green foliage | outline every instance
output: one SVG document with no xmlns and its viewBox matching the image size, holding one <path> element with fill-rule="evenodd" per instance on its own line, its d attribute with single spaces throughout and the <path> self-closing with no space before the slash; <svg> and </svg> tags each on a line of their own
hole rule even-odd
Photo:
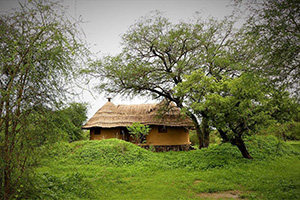
<svg viewBox="0 0 300 200">
<path fill-rule="evenodd" d="M 108 139 L 106 140 L 85 141 L 75 142 L 70 144 L 66 143 L 58 143 L 57 146 L 53 146 L 51 152 L 46 154 L 48 158 L 63 160 L 63 162 L 69 163 L 84 164 L 95 164 L 101 166 L 117 166 L 130 165 L 138 162 L 150 160 L 153 153 L 144 149 L 140 148 L 133 144 L 122 140 L 116 139 Z"/>
<path fill-rule="evenodd" d="M 151 129 L 150 127 L 149 129 L 149 125 L 142 125 L 141 123 L 135 122 L 132 125 L 127 127 L 127 128 L 129 131 L 130 136 L 133 138 L 135 143 L 140 143 L 145 142 L 146 138 L 146 137 L 149 133 Z"/>
<path fill-rule="evenodd" d="M 189 139 L 191 143 L 192 146 L 199 146 L 199 141 L 195 130 L 190 130 L 189 133 Z"/>
<path fill-rule="evenodd" d="M 299 68 L 299 37 L 300 31 L 299 27 L 300 21 L 300 3 L 296 0 L 280 0 L 276 1 L 272 0 L 268 0 L 261 2 L 251 2 L 254 6 L 253 12 L 249 18 L 246 25 L 249 27 L 247 34 L 253 36 L 253 40 L 249 40 L 255 47 L 253 53 L 256 55 L 253 61 L 254 70 L 261 72 L 264 75 L 270 77 L 272 81 L 278 84 L 287 86 L 292 93 L 294 95 L 299 97 L 299 77 L 300 73 Z"/>
<path fill-rule="evenodd" d="M 72 23 L 68 18 L 61 6 L 54 2 L 39 0 L 34 0 L 27 2 L 19 3 L 19 9 L 15 9 L 13 13 L 7 14 L 1 14 L 0 19 L 0 114 L 0 187 L 1 195 L 6 199 L 10 199 L 21 190 L 26 190 L 25 185 L 21 188 L 22 179 L 29 177 L 30 168 L 35 164 L 37 155 L 36 148 L 45 143 L 52 142 L 47 140 L 52 137 L 52 140 L 59 140 L 62 134 L 51 131 L 53 121 L 49 120 L 49 110 L 53 110 L 58 105 L 66 100 L 66 95 L 80 67 L 86 58 L 88 51 L 80 39 L 80 30 L 77 26 L 78 23 Z"/>
<path fill-rule="evenodd" d="M 265 104 L 267 92 L 263 83 L 259 78 L 249 74 L 243 74 L 241 77 L 232 79 L 231 78 L 223 77 L 220 81 L 213 77 L 208 77 L 204 76 L 204 72 L 198 70 L 194 72 L 189 76 L 186 77 L 186 81 L 178 86 L 178 94 L 185 94 L 192 99 L 197 99 L 197 101 L 186 101 L 196 113 L 207 110 L 211 120 L 213 120 L 213 124 L 216 128 L 220 127 L 230 129 L 226 124 L 231 123 L 230 127 L 233 123 L 238 123 L 239 120 L 244 120 L 251 124 L 251 117 L 253 118 L 262 119 L 259 121 L 264 121 L 267 119 L 261 114 L 265 114 L 261 111 L 261 106 Z"/>
<path fill-rule="evenodd" d="M 243 159 L 239 154 L 238 148 L 230 144 L 226 143 L 218 145 L 212 145 L 211 147 L 204 149 L 185 152 L 177 152 L 155 153 L 141 148 L 132 143 L 117 139 L 106 139 L 108 140 L 92 141 L 82 141 L 70 143 L 56 143 L 55 145 L 51 145 L 51 149 L 47 146 L 40 148 L 44 159 L 43 162 L 47 160 L 56 160 L 62 162 L 61 164 L 71 164 L 71 163 L 83 165 L 89 164 L 93 164 L 101 166 L 110 166 L 119 167 L 125 165 L 134 165 L 140 163 L 145 164 L 152 161 L 154 165 L 164 166 L 166 168 L 184 168 L 202 170 L 213 169 L 211 168 L 227 167 L 241 163 L 249 163 L 249 161 Z M 261 136 L 254 136 L 247 138 L 246 142 L 249 146 L 249 150 L 253 155 L 256 160 L 260 160 L 297 153 L 288 145 L 282 142 L 275 137 L 271 136 L 267 137 Z"/>
<path fill-rule="evenodd" d="M 210 145 L 219 144 L 221 143 L 221 139 L 218 132 L 216 131 L 211 131 L 210 134 L 209 139 L 209 143 Z M 198 137 L 195 130 L 190 130 L 189 135 L 189 140 L 190 138 L 191 145 L 196 147 L 199 146 L 199 142 Z"/>
<path fill-rule="evenodd" d="M 243 159 L 236 147 L 227 143 L 210 147 L 205 149 L 183 152 L 169 152 L 155 153 L 143 149 L 133 144 L 117 139 L 111 139 L 99 141 L 82 141 L 70 143 L 58 143 L 50 149 L 49 147 L 41 150 L 49 152 L 43 155 L 43 165 L 37 168 L 34 185 L 38 189 L 30 198 L 53 199 L 173 199 L 197 199 L 202 192 L 211 193 L 232 190 L 239 190 L 242 196 L 248 199 L 297 199 L 300 195 L 297 189 L 300 185 L 299 174 L 299 164 L 300 146 L 296 149 L 274 137 L 256 136 L 246 140 L 254 159 L 250 160 Z"/>
<path fill-rule="evenodd" d="M 220 76 L 226 73 L 234 73 L 238 70 L 240 70 L 245 62 L 246 53 L 241 54 L 240 33 L 233 28 L 234 21 L 229 17 L 222 20 L 218 20 L 211 18 L 204 21 L 198 16 L 192 21 L 173 24 L 159 12 L 155 12 L 143 17 L 136 21 L 122 37 L 122 52 L 116 56 L 108 56 L 93 63 L 89 72 L 94 77 L 103 77 L 97 86 L 100 92 L 106 92 L 118 94 L 124 94 L 133 96 L 140 95 L 144 95 L 151 96 L 155 99 L 165 99 L 176 104 L 179 108 L 184 108 L 183 102 L 186 96 L 176 94 L 174 88 L 185 79 L 185 75 L 190 75 L 194 70 L 201 69 L 209 76 Z M 197 134 L 202 134 L 204 139 L 200 141 L 202 147 L 208 146 L 208 134 L 198 128 Z M 197 124 L 199 116 L 195 116 L 191 110 L 187 109 L 195 124 Z"/>
<path fill-rule="evenodd" d="M 286 140 L 300 140 L 300 122 L 287 122 L 283 124 L 276 123 L 278 124 L 276 124 L 270 125 L 270 126 L 262 130 L 261 130 L 260 134 L 267 135 L 273 135 L 281 139 Z"/>
<path fill-rule="evenodd" d="M 83 124 L 87 119 L 87 108 L 86 104 L 75 103 L 71 103 L 67 108 L 52 113 L 52 115 L 54 126 L 56 126 L 56 130 L 59 131 L 65 132 L 70 142 L 82 139 L 84 139 L 84 137 L 83 132 L 81 128 Z"/>
<path fill-rule="evenodd" d="M 223 143 L 219 145 L 213 145 L 208 148 L 195 151 L 176 153 L 178 152 L 168 152 L 165 154 L 166 158 L 165 158 L 167 166 L 172 166 L 172 168 L 186 168 L 194 170 L 207 170 L 217 168 L 225 168 L 234 166 L 238 164 L 247 164 L 252 163 L 242 158 L 237 147 L 227 143 Z M 265 160 L 273 158 L 279 156 L 294 154 L 298 154 L 292 147 L 271 136 L 269 137 L 263 137 L 254 136 L 247 138 L 246 143 L 248 147 L 249 151 L 255 160 Z"/>
<path fill-rule="evenodd" d="M 214 130 L 210 132 L 210 144 L 220 144 L 221 142 L 221 138 L 219 133 L 217 132 L 219 131 Z"/>
<path fill-rule="evenodd" d="M 248 143 L 250 153 L 258 160 L 262 160 L 274 157 L 287 155 L 294 154 L 299 155 L 299 151 L 296 150 L 291 146 L 278 139 L 274 136 L 270 136 L 266 137 L 262 136 L 253 136 L 247 138 L 247 145 Z"/>
<path fill-rule="evenodd" d="M 192 109 L 194 113 L 200 116 L 204 113 L 209 120 L 211 126 L 218 130 L 224 142 L 230 142 L 233 144 L 241 144 L 241 142 L 236 142 L 236 139 L 242 140 L 242 138 L 247 134 L 252 134 L 259 130 L 259 128 L 268 126 L 276 121 L 287 121 L 292 119 L 294 115 L 293 111 L 296 104 L 293 101 L 288 95 L 288 93 L 279 91 L 270 85 L 267 85 L 267 80 L 251 73 L 242 73 L 239 77 L 231 78 L 233 77 L 224 76 L 220 77 L 208 76 L 202 70 L 198 70 L 186 77 L 185 81 L 179 84 L 176 89 L 179 96 L 186 95 L 186 105 Z"/>
<path fill-rule="evenodd" d="M 41 175 L 39 181 L 41 185 L 40 186 L 40 198 L 45 199 L 58 199 L 56 200 L 63 199 L 88 199 L 92 196 L 89 195 L 88 189 L 90 188 L 90 184 L 83 180 L 83 175 L 77 172 L 70 173 L 65 176 L 58 176 L 52 175 L 46 172 Z"/>
<path fill-rule="evenodd" d="M 71 144 L 65 141 L 60 141 L 58 142 L 44 145 L 39 148 L 41 154 L 41 158 L 48 159 L 59 160 L 64 158 L 68 155 L 72 153 L 72 149 Z"/>
</svg>

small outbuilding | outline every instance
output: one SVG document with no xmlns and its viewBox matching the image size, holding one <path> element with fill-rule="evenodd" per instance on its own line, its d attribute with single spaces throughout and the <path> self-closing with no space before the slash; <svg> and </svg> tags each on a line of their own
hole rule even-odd
<svg viewBox="0 0 300 200">
<path fill-rule="evenodd" d="M 181 113 L 179 108 L 172 103 L 169 103 L 166 107 L 166 102 L 162 101 L 161 103 L 133 105 L 116 105 L 112 103 L 110 97 L 107 103 L 101 107 L 87 123 L 81 128 L 90 130 L 90 140 L 99 140 L 112 138 L 116 138 L 131 142 L 133 141 L 128 131 L 127 127 L 132 125 L 133 122 L 138 122 L 144 125 L 149 125 L 151 129 L 143 144 L 138 144 L 146 149 L 150 148 L 154 148 L 158 151 L 179 150 L 187 150 L 190 148 L 189 131 L 193 126 L 193 123 L 191 119 Z"/>
</svg>

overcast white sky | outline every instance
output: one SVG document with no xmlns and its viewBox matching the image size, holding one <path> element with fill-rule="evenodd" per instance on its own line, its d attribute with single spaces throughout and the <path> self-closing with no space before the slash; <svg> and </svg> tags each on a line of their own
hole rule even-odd
<svg viewBox="0 0 300 200">
<path fill-rule="evenodd" d="M 138 18 L 145 15 L 151 11 L 158 10 L 165 12 L 166 16 L 172 20 L 172 22 L 177 22 L 180 20 L 186 20 L 193 17 L 194 13 L 201 10 L 205 13 L 217 17 L 222 17 L 231 13 L 231 7 L 225 7 L 229 4 L 230 0 L 106 0 L 64 0 L 63 2 L 68 5 L 70 14 L 77 17 L 81 16 L 87 23 L 83 24 L 83 28 L 87 35 L 87 38 L 89 42 L 95 45 L 92 49 L 94 52 L 101 50 L 101 55 L 106 54 L 114 54 L 119 52 L 120 48 L 119 44 L 121 35 L 125 33 L 130 25 L 134 23 Z"/>
<path fill-rule="evenodd" d="M 135 20 L 145 15 L 151 11 L 159 10 L 165 13 L 165 16 L 175 23 L 182 20 L 185 21 L 192 18 L 196 11 L 200 11 L 203 13 L 203 17 L 211 16 L 221 18 L 232 13 L 232 8 L 228 5 L 233 2 L 230 0 L 62 0 L 63 5 L 69 6 L 68 12 L 77 19 L 82 18 L 86 23 L 82 24 L 82 27 L 86 35 L 86 39 L 91 46 L 92 52 L 97 53 L 97 57 L 101 58 L 104 55 L 114 55 L 121 51 L 120 42 L 120 36 L 126 32 L 130 25 L 134 24 Z M 88 115 L 90 117 L 107 101 L 103 95 L 96 96 L 97 98 L 92 97 L 87 91 L 80 99 L 90 104 Z M 113 99 L 113 103 L 118 104 L 152 103 L 151 99 L 141 99 L 127 100 L 117 97 Z M 8 11 L 12 8 L 18 7 L 18 0 L 0 0 L 0 12 Z"/>
</svg>

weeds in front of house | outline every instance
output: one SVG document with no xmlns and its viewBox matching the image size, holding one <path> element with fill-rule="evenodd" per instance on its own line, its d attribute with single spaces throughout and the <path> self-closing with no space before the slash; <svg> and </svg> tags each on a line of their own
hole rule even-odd
<svg viewBox="0 0 300 200">
<path fill-rule="evenodd" d="M 240 197 L 250 199 L 300 199 L 300 169 L 299 145 L 290 145 L 273 137 L 256 136 L 247 139 L 247 144 L 254 160 L 243 159 L 236 147 L 229 144 L 214 145 L 210 148 L 185 152 L 166 152 L 156 153 L 145 150 L 133 144 L 120 140 L 114 139 L 98 141 L 83 141 L 71 143 L 59 143 L 50 150 L 44 151 L 41 164 L 37 169 L 34 183 L 38 189 L 35 198 L 46 199 L 201 199 L 200 193 L 210 193 L 226 191 L 238 191 Z"/>
</svg>

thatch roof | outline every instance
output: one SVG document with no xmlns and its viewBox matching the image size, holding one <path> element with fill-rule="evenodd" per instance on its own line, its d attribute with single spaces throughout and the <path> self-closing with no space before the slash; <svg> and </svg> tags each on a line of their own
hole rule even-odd
<svg viewBox="0 0 300 200">
<path fill-rule="evenodd" d="M 109 101 L 99 109 L 94 115 L 82 128 L 87 129 L 94 127 L 112 128 L 115 127 L 123 127 L 132 125 L 133 122 L 139 122 L 145 125 L 161 125 L 177 127 L 192 127 L 193 123 L 190 118 L 181 114 L 180 109 L 173 104 L 169 104 L 167 111 L 163 111 L 163 103 L 150 104 L 128 105 L 116 105 Z"/>
</svg>

